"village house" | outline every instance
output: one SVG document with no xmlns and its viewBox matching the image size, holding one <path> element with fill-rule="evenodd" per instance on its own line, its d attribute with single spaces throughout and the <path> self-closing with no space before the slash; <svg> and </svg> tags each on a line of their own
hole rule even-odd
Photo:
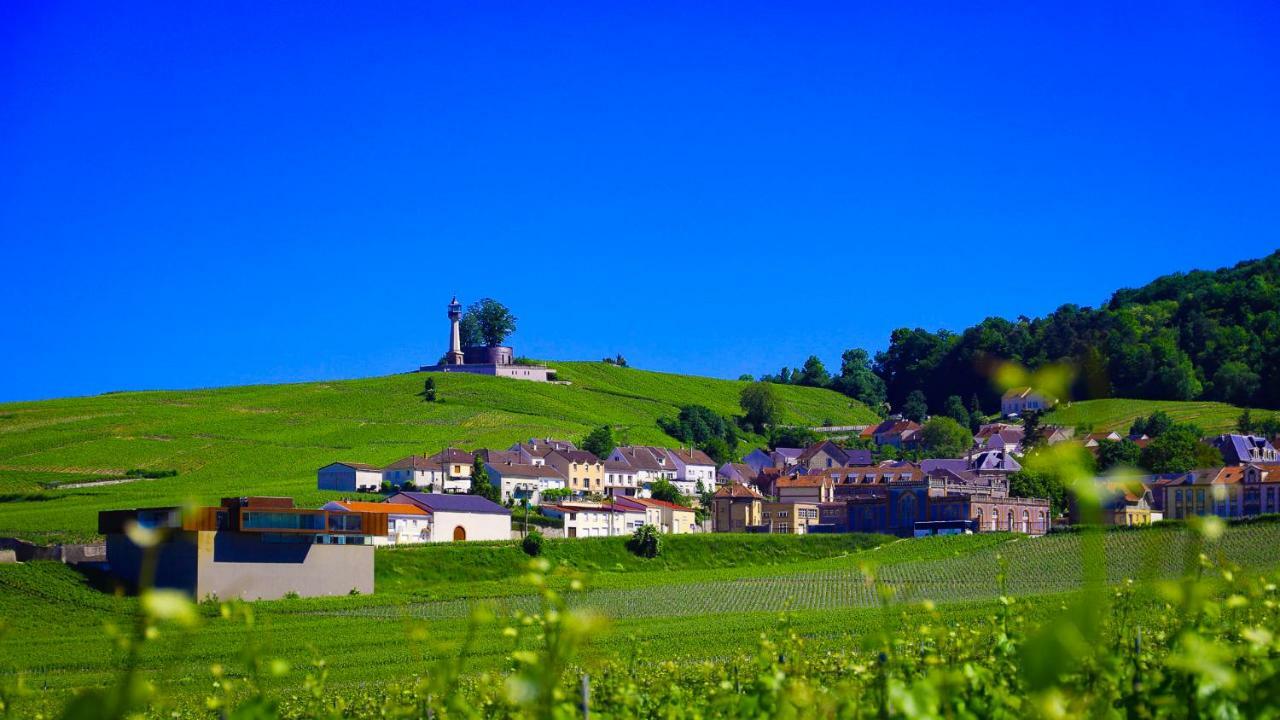
<svg viewBox="0 0 1280 720">
<path fill-rule="evenodd" d="M 725 463 L 717 470 L 717 482 L 720 484 L 737 483 L 742 484 L 753 484 L 760 473 L 750 465 L 745 463 Z"/>
<path fill-rule="evenodd" d="M 1001 402 L 1001 413 L 1005 416 L 1021 415 L 1029 411 L 1038 411 L 1050 409 L 1057 403 L 1056 399 L 1047 396 L 1029 387 L 1010 388 L 1003 394 Z"/>
<path fill-rule="evenodd" d="M 422 543 L 430 540 L 431 517 L 426 511 L 413 505 L 397 504 L 382 502 L 363 502 L 344 499 L 327 503 L 320 509 L 332 511 L 358 512 L 383 514 L 387 516 L 387 535 L 370 537 L 374 545 L 388 545 Z"/>
<path fill-rule="evenodd" d="M 105 536 L 109 573 L 134 589 L 142 576 L 145 557 L 150 557 L 153 586 L 181 590 L 197 601 L 208 598 L 253 600 L 282 598 L 291 593 L 304 597 L 374 593 L 374 538 L 387 536 L 387 514 L 296 508 L 291 498 L 269 497 L 223 498 L 219 506 L 190 508 L 168 507 L 104 511 L 98 515 L 98 532 Z M 126 529 L 133 524 L 161 532 L 159 551 L 152 555 L 133 541 Z"/>
<path fill-rule="evenodd" d="M 404 488 L 407 484 L 416 489 L 421 489 L 430 492 L 443 489 L 446 475 L 440 464 L 432 463 L 428 457 L 420 455 L 410 455 L 383 468 L 383 482 L 397 488 Z"/>
<path fill-rule="evenodd" d="M 528 502 L 535 505 L 540 504 L 542 493 L 547 490 L 566 487 L 565 478 L 555 468 L 540 464 L 523 464 L 505 462 L 497 464 L 485 463 L 491 484 L 499 489 L 502 502 Z"/>
<path fill-rule="evenodd" d="M 700 490 L 712 490 L 716 485 L 716 467 L 713 460 L 702 451 L 696 448 L 682 449 L 666 449 L 665 452 L 676 469 L 676 477 L 674 481 L 681 493 L 695 498 Z"/>
<path fill-rule="evenodd" d="M 1224 434 L 1216 437 L 1213 441 L 1214 447 L 1218 449 L 1222 455 L 1224 463 L 1228 465 L 1240 465 L 1248 463 L 1273 463 L 1280 460 L 1275 447 L 1264 437 L 1253 435 L 1231 434 Z"/>
<path fill-rule="evenodd" d="M 568 448 L 564 449 L 555 449 L 543 456 L 544 463 L 559 472 L 567 481 L 567 488 L 576 495 L 603 495 L 605 491 L 605 467 L 603 462 L 593 454 L 587 451 Z"/>
<path fill-rule="evenodd" d="M 474 454 L 460 449 L 449 447 L 429 457 L 428 464 L 439 467 L 444 475 L 443 486 L 436 489 L 446 492 L 466 493 L 470 491 L 471 480 L 475 458 Z"/>
<path fill-rule="evenodd" d="M 776 534 L 807 534 L 812 526 L 819 524 L 819 511 L 817 503 L 808 502 L 764 501 L 761 507 L 761 526 L 748 530 Z"/>
<path fill-rule="evenodd" d="M 619 446 L 614 449 L 605 461 L 625 465 L 635 472 L 637 485 L 648 491 L 653 483 L 664 479 L 675 484 L 677 472 L 675 465 L 664 449 L 645 446 Z M 685 488 L 677 486 L 682 494 L 694 494 L 696 487 L 688 488 L 686 483 L 681 483 Z"/>
<path fill-rule="evenodd" d="M 762 523 L 762 506 L 766 499 L 755 489 L 746 485 L 731 483 L 717 489 L 713 497 L 712 506 L 713 527 L 716 532 L 747 532 L 749 528 L 759 527 Z"/>
<path fill-rule="evenodd" d="M 1215 515 L 1224 518 L 1238 518 L 1280 512 L 1280 464 L 1262 463 L 1194 470 L 1165 485 L 1165 518 L 1180 519 L 1195 516 Z"/>
<path fill-rule="evenodd" d="M 615 501 L 619 507 L 645 511 L 645 523 L 658 528 L 660 532 L 671 534 L 686 534 L 698 531 L 695 512 L 690 508 L 651 498 L 633 497 L 618 497 Z"/>
<path fill-rule="evenodd" d="M 638 528 L 646 524 L 646 512 L 644 508 L 619 504 L 561 502 L 554 504 L 543 504 L 540 509 L 544 515 L 563 520 L 565 538 L 606 537 L 630 535 Z"/>
<path fill-rule="evenodd" d="M 511 511 L 479 495 L 401 492 L 390 496 L 384 504 L 401 504 L 416 507 L 428 514 L 428 526 L 422 542 L 486 541 L 497 540 L 509 540 L 511 536 Z"/>
<path fill-rule="evenodd" d="M 951 495 L 927 480 L 921 482 L 891 483 L 885 487 L 885 494 L 853 498 L 848 501 L 849 531 L 891 534 L 906 537 L 965 532 L 1008 531 L 1040 536 L 1048 532 L 1050 525 L 1049 502 L 1044 499 L 1000 497 L 980 493 Z"/>
<path fill-rule="evenodd" d="M 925 475 L 920 466 L 910 463 L 896 463 L 892 464 L 857 466 L 831 469 L 822 472 L 832 480 L 834 500 L 841 501 L 856 497 L 862 497 L 884 493 L 887 485 L 892 482 L 918 482 L 924 480 Z"/>
<path fill-rule="evenodd" d="M 603 462 L 604 474 L 604 486 L 606 495 L 631 497 L 647 495 L 648 490 L 639 484 L 637 471 L 628 464 L 607 460 Z"/>
<path fill-rule="evenodd" d="M 1047 425 L 1039 428 L 1038 432 L 1040 440 L 1043 445 L 1050 446 L 1073 439 L 1075 435 L 1075 429 L 1066 427 L 1051 425 Z"/>
<path fill-rule="evenodd" d="M 919 445 L 918 435 L 923 428 L 920 424 L 910 420 L 902 419 L 891 419 L 869 427 L 863 431 L 864 435 L 878 446 L 890 446 L 900 449 L 910 449 Z"/>
<path fill-rule="evenodd" d="M 383 481 L 383 469 L 372 465 L 352 462 L 335 462 L 317 469 L 317 489 L 347 492 L 375 492 L 380 489 Z"/>
<path fill-rule="evenodd" d="M 1099 489 L 1102 524 L 1112 526 L 1136 526 L 1149 525 L 1162 519 L 1162 514 L 1154 508 L 1154 499 L 1150 490 L 1139 483 L 1105 482 L 1100 483 Z M 1080 515 L 1078 505 L 1073 497 L 1069 505 L 1068 516 L 1072 524 L 1079 524 L 1084 520 Z"/>
<path fill-rule="evenodd" d="M 979 450 L 1002 450 L 1009 454 L 1021 452 L 1025 433 L 1023 427 L 1002 423 L 994 423 L 981 426 L 975 436 L 975 447 Z"/>
<path fill-rule="evenodd" d="M 782 503 L 791 502 L 824 503 L 834 501 L 834 481 L 829 475 L 818 473 L 783 477 L 779 479 L 775 486 L 777 501 Z"/>
<path fill-rule="evenodd" d="M 1105 441 L 1114 442 L 1120 442 L 1125 438 L 1117 432 L 1113 431 L 1107 432 L 1096 432 L 1086 434 L 1083 439 L 1083 444 L 1085 448 L 1094 449 L 1098 447 L 1100 443 Z"/>
</svg>

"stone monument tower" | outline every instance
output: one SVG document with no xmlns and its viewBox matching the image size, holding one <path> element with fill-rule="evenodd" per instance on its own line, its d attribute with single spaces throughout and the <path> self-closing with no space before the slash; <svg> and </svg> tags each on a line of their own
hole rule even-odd
<svg viewBox="0 0 1280 720">
<path fill-rule="evenodd" d="M 462 316 L 462 307 L 455 295 L 448 307 L 448 316 L 450 320 L 451 328 L 450 343 L 443 364 L 448 365 L 464 365 L 464 356 L 461 348 L 460 333 L 460 320 Z"/>
</svg>

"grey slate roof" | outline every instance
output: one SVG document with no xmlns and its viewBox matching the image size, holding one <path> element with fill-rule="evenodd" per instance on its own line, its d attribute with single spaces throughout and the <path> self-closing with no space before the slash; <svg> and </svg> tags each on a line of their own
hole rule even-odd
<svg viewBox="0 0 1280 720">
<path fill-rule="evenodd" d="M 454 512 L 510 515 L 510 511 L 506 508 L 478 495 L 426 493 L 414 492 L 402 492 L 392 496 L 389 501 L 397 497 L 402 497 L 411 501 L 415 505 L 432 512 Z"/>
</svg>

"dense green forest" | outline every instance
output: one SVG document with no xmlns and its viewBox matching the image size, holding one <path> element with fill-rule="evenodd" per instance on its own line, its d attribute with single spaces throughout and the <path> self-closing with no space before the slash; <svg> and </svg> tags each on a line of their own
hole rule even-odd
<svg viewBox="0 0 1280 720">
<path fill-rule="evenodd" d="M 1280 408 L 1280 254 L 1280 250 L 1265 258 L 1214 271 L 1194 271 L 1163 276 L 1140 288 L 1118 290 L 1102 308 L 1066 304 L 1044 317 L 1009 319 L 992 317 L 962 331 L 900 328 L 892 332 L 888 348 L 873 355 L 857 349 L 845 352 L 839 373 L 830 374 L 815 356 L 799 368 L 761 377 L 766 381 L 831 387 L 874 407 L 886 401 L 896 409 L 902 408 L 914 391 L 922 392 L 932 412 L 944 412 L 949 398 L 978 399 L 986 411 L 999 408 L 998 390 L 991 381 L 994 366 L 1003 361 L 1015 361 L 1033 370 L 1051 363 L 1067 363 L 1076 370 L 1070 399 L 1081 400 L 1115 397 L 1168 400 L 1206 399 L 1257 407 Z"/>
</svg>

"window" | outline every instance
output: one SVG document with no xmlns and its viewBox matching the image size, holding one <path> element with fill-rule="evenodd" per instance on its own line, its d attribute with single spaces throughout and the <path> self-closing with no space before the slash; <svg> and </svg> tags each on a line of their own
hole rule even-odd
<svg viewBox="0 0 1280 720">
<path fill-rule="evenodd" d="M 325 530 L 324 513 L 293 513 L 253 511 L 242 513 L 241 522 L 242 529 Z"/>
</svg>

